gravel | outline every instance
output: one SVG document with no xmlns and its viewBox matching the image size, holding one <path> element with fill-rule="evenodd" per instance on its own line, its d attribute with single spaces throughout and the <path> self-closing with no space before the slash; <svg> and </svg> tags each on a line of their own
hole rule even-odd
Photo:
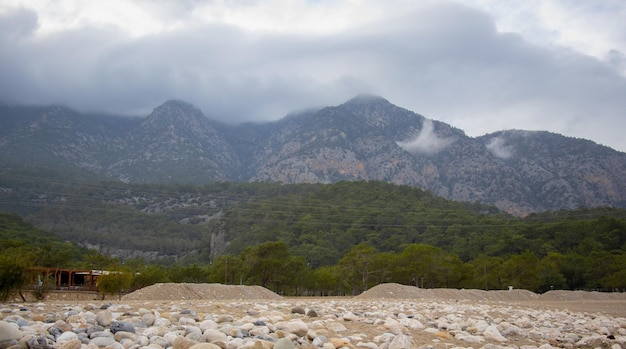
<svg viewBox="0 0 626 349">
<path fill-rule="evenodd" d="M 247 348 L 270 349 L 316 348 L 389 349 L 415 348 L 424 349 L 512 349 L 591 348 L 626 349 L 626 294 L 612 293 L 552 291 L 541 295 L 522 290 L 494 291 L 437 289 L 427 290 L 395 284 L 379 285 L 356 297 L 311 298 L 307 297 L 283 298 L 268 290 L 257 286 L 228 286 L 216 284 L 157 284 L 124 296 L 122 300 L 24 303 L 0 304 L 0 349 L 226 349 Z"/>
</svg>

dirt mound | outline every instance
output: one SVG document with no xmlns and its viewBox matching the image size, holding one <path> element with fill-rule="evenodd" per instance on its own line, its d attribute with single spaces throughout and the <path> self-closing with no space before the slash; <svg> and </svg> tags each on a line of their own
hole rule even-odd
<svg viewBox="0 0 626 349">
<path fill-rule="evenodd" d="M 541 300 L 558 301 L 592 300 L 609 301 L 614 301 L 612 300 L 621 301 L 626 300 L 626 293 L 622 292 L 615 292 L 611 293 L 603 292 L 575 291 L 559 290 L 555 290 L 553 291 L 549 291 L 539 296 Z"/>
<path fill-rule="evenodd" d="M 501 301 L 530 301 L 534 300 L 549 301 L 574 301 L 578 300 L 611 301 L 622 301 L 626 300 L 626 293 L 622 292 L 609 293 L 603 292 L 573 291 L 559 290 L 549 291 L 543 294 L 537 294 L 530 291 L 520 289 L 506 290 L 496 290 L 488 291 L 472 289 L 422 289 L 414 286 L 410 286 L 392 283 L 378 285 L 356 297 L 356 298 L 371 299 L 387 298 L 398 299 L 446 299 L 469 300 L 478 301 L 482 300 Z"/>
<path fill-rule="evenodd" d="M 517 300 L 533 300 L 538 299 L 538 295 L 532 292 L 525 290 L 488 291 L 472 289 L 468 290 L 464 289 L 423 289 L 413 286 L 409 286 L 392 283 L 378 285 L 356 297 L 366 299 L 388 298 L 397 299 L 414 299 L 418 298 L 429 299 L 446 299 L 469 300 L 492 300 L 496 301 Z"/>
<path fill-rule="evenodd" d="M 256 299 L 282 299 L 282 297 L 271 291 L 260 286 L 245 286 L 233 285 L 211 284 L 170 283 L 159 283 L 138 290 L 122 297 L 123 300 L 214 300 L 245 299 L 249 300 Z"/>
</svg>

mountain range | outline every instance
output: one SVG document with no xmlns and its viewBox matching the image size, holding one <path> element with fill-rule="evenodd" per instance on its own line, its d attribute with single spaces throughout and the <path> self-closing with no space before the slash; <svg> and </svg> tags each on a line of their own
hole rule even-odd
<svg viewBox="0 0 626 349">
<path fill-rule="evenodd" d="M 418 187 L 448 199 L 490 204 L 519 217 L 540 211 L 602 206 L 626 207 L 626 154 L 588 140 L 568 137 L 544 131 L 507 130 L 470 138 L 461 130 L 394 105 L 379 96 L 360 95 L 340 105 L 293 113 L 277 121 L 231 125 L 212 120 L 192 105 L 181 101 L 168 101 L 156 108 L 146 118 L 83 114 L 62 106 L 0 106 L 0 165 L 4 167 L 62 168 L 71 174 L 72 170 L 91 173 L 100 178 L 135 183 L 198 184 L 214 182 L 275 181 L 285 183 L 332 183 L 342 181 L 375 180 Z"/>
</svg>

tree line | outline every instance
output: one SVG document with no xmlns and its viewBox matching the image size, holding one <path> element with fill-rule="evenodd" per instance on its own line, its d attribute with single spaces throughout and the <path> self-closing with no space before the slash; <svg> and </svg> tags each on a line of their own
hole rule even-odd
<svg viewBox="0 0 626 349">
<path fill-rule="evenodd" d="M 117 276 L 132 276 L 109 283 L 119 290 L 145 286 L 158 282 L 219 282 L 231 284 L 260 284 L 282 294 L 357 294 L 381 282 L 393 282 L 430 288 L 438 287 L 504 289 L 510 286 L 542 292 L 552 289 L 587 289 L 610 291 L 626 288 L 626 210 L 613 208 L 585 208 L 533 214 L 525 218 L 515 218 L 486 205 L 452 202 L 418 189 L 379 182 L 343 182 L 335 184 L 303 185 L 279 185 L 274 183 L 218 184 L 201 187 L 160 187 L 156 185 L 128 187 L 122 184 L 81 188 L 57 204 L 49 202 L 43 210 L 49 220 L 47 224 L 67 230 L 62 239 L 34 227 L 15 214 L 0 214 L 0 289 L 14 289 L 18 279 L 33 266 L 115 270 Z M 125 244 L 147 241 L 176 255 L 178 245 L 196 252 L 167 262 L 111 257 L 100 251 L 87 249 L 64 241 L 83 241 L 86 230 Z M 209 224 L 189 224 L 184 217 L 219 212 L 220 216 Z M 224 232 L 225 250 L 212 249 L 210 235 L 217 232 Z M 163 195 L 171 209 L 159 211 L 160 200 L 140 199 Z M 121 198 L 141 198 L 118 203 Z M 205 204 L 207 195 L 215 203 Z"/>
</svg>

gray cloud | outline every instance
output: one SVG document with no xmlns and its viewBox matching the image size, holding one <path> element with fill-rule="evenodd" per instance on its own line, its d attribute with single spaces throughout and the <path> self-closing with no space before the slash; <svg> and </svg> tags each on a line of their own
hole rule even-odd
<svg viewBox="0 0 626 349">
<path fill-rule="evenodd" d="M 452 4 L 440 3 L 398 16 L 385 18 L 362 27 L 353 27 L 336 34 L 304 34 L 246 30 L 232 26 L 189 21 L 189 25 L 152 35 L 129 37 L 115 26 L 95 25 L 38 36 L 33 34 L 37 26 L 37 13 L 25 10 L 5 12 L 0 23 L 0 100 L 15 103 L 62 103 L 80 110 L 143 115 L 167 99 L 182 99 L 197 106 L 210 117 L 231 122 L 278 119 L 292 110 L 312 106 L 335 105 L 363 92 L 378 94 L 403 107 L 456 126 L 475 136 L 503 129 L 543 129 L 589 139 L 626 151 L 626 144 L 620 130 L 626 108 L 626 79 L 607 63 L 560 47 L 545 48 L 532 45 L 516 35 L 497 32 L 493 19 L 483 12 Z M 195 4 L 190 1 L 167 10 L 186 18 Z M 150 6 L 153 11 L 165 11 L 155 3 Z"/>
</svg>

